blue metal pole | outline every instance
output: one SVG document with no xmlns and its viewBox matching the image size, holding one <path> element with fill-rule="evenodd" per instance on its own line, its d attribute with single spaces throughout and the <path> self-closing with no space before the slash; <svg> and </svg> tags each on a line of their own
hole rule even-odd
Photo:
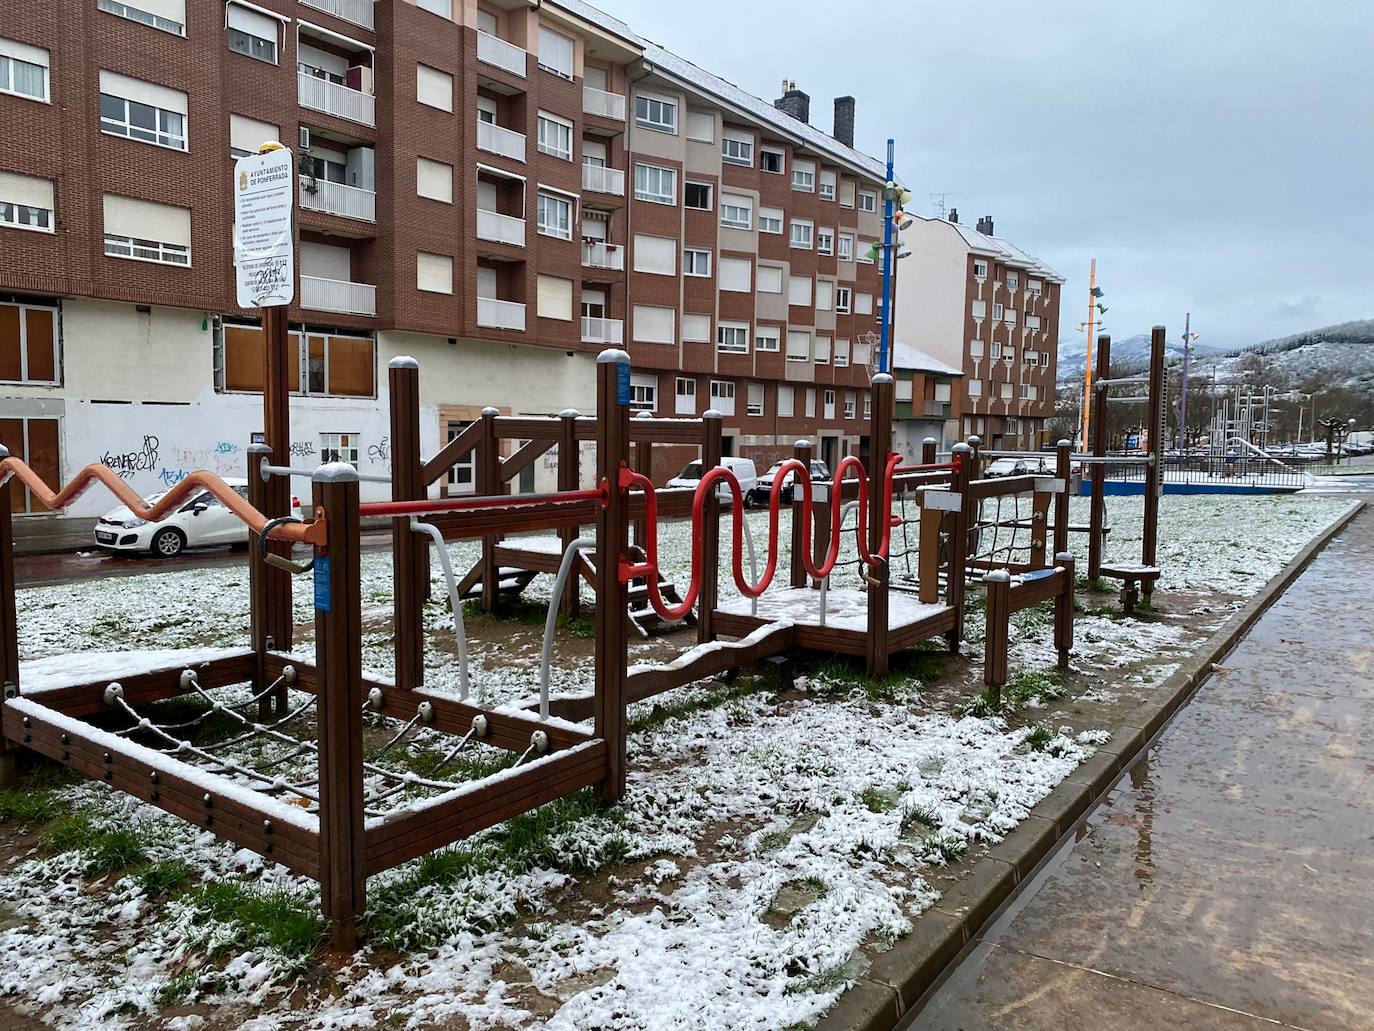
<svg viewBox="0 0 1374 1031">
<path fill-rule="evenodd" d="M 894 204 L 894 198 L 885 189 L 882 282 L 882 313 L 880 329 L 880 349 L 879 372 L 888 373 L 891 347 L 891 283 L 894 257 L 892 244 Z M 894 168 L 894 139 L 888 138 L 887 145 L 886 177 L 888 182 L 893 182 Z"/>
</svg>

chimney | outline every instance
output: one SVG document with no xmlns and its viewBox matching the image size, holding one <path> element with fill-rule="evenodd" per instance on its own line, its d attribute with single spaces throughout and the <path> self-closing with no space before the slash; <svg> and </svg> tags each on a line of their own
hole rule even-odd
<svg viewBox="0 0 1374 1031">
<path fill-rule="evenodd" d="M 852 148 L 854 143 L 855 98 L 851 96 L 834 98 L 834 109 L 833 137 L 837 142 Z"/>
<path fill-rule="evenodd" d="M 774 107 L 803 122 L 809 122 L 809 95 L 797 89 L 794 80 L 782 80 L 783 93 L 780 99 L 774 100 Z"/>
<path fill-rule="evenodd" d="M 957 208 L 951 208 L 948 213 L 948 221 L 955 224 L 959 223 L 958 213 Z"/>
<path fill-rule="evenodd" d="M 982 234 L 990 237 L 994 235 L 993 219 L 990 215 L 986 215 L 979 219 L 976 225 L 976 230 Z"/>
</svg>

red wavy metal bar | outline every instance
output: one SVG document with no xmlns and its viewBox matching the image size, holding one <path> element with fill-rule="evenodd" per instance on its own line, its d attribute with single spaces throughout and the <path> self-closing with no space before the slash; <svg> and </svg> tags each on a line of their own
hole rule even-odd
<svg viewBox="0 0 1374 1031">
<path fill-rule="evenodd" d="M 807 465 L 791 458 L 775 469 L 769 504 L 768 556 L 764 571 L 756 583 L 750 583 L 743 573 L 743 497 L 737 477 L 724 466 L 709 470 L 698 483 L 693 499 L 691 578 L 678 605 L 669 604 L 659 592 L 658 535 L 656 492 L 652 482 L 642 474 L 623 466 L 619 486 L 623 492 L 637 486 L 645 492 L 645 562 L 636 564 L 621 560 L 619 574 L 622 581 L 645 577 L 649 600 L 655 611 L 666 620 L 682 619 L 691 609 L 699 596 L 703 574 L 700 552 L 705 502 L 718 481 L 726 483 L 732 493 L 732 572 L 737 587 L 745 597 L 756 598 L 765 592 L 775 576 L 779 552 L 779 519 L 781 494 L 788 472 L 793 472 L 802 485 L 802 517 L 805 521 L 805 546 L 801 556 L 808 575 L 821 580 L 830 574 L 838 560 L 841 542 L 840 529 L 843 505 L 832 503 L 830 544 L 824 561 L 818 565 L 813 562 L 812 527 L 812 483 Z M 852 455 L 841 460 L 832 482 L 837 487 L 851 469 L 858 473 L 858 519 L 855 529 L 859 553 L 868 566 L 885 560 L 889 550 L 891 529 L 895 521 L 891 513 L 892 481 L 902 457 L 892 452 L 887 458 L 884 474 L 884 501 L 887 513 L 877 551 L 870 552 L 867 540 L 868 516 L 868 478 L 862 462 Z M 952 462 L 944 468 L 958 469 Z"/>
<path fill-rule="evenodd" d="M 54 492 L 38 474 L 19 458 L 10 455 L 0 462 L 0 480 L 12 475 L 24 483 L 47 508 L 54 510 L 66 508 L 96 482 L 102 484 L 137 517 L 150 522 L 156 521 L 180 505 L 192 494 L 202 490 L 210 492 L 254 532 L 261 534 L 269 520 L 215 474 L 203 470 L 190 473 L 150 506 L 117 474 L 102 464 L 95 463 L 84 466 L 61 491 Z M 298 542 L 321 546 L 326 542 L 326 523 L 319 512 L 313 523 L 289 523 L 276 526 L 268 536 L 275 540 Z"/>
<path fill-rule="evenodd" d="M 574 502 L 605 499 L 604 489 L 587 489 L 538 495 L 520 495 L 493 497 L 377 502 L 366 503 L 359 506 L 360 515 L 382 517 L 528 506 L 541 504 Z"/>
</svg>

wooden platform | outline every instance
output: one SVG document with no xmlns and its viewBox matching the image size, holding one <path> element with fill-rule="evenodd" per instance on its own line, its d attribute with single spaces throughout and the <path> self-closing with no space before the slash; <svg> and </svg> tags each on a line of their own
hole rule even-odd
<svg viewBox="0 0 1374 1031">
<path fill-rule="evenodd" d="M 713 624 L 718 634 L 743 638 L 762 626 L 772 623 L 789 622 L 795 627 L 795 646 L 806 650 L 863 656 L 867 654 L 867 593 L 859 590 L 831 588 L 827 593 L 827 612 L 822 624 L 820 611 L 820 592 L 813 588 L 790 588 L 771 589 L 758 599 L 756 611 L 752 613 L 749 599 L 737 596 L 727 600 L 714 611 Z M 889 653 L 895 653 L 910 648 L 924 640 L 940 637 L 956 627 L 955 608 L 942 604 L 926 604 L 909 595 L 894 592 L 889 595 Z"/>
</svg>

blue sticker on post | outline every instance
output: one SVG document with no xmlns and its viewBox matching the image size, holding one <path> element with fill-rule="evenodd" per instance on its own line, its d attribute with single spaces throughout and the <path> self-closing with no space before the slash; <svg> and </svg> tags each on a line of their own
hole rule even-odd
<svg viewBox="0 0 1374 1031">
<path fill-rule="evenodd" d="M 314 606 L 317 611 L 327 612 L 331 610 L 331 559 L 326 556 L 317 556 L 314 561 L 313 571 L 314 575 Z"/>
<path fill-rule="evenodd" d="M 630 404 L 631 398 L 630 366 L 628 361 L 617 363 L 617 404 L 625 406 Z"/>
</svg>

